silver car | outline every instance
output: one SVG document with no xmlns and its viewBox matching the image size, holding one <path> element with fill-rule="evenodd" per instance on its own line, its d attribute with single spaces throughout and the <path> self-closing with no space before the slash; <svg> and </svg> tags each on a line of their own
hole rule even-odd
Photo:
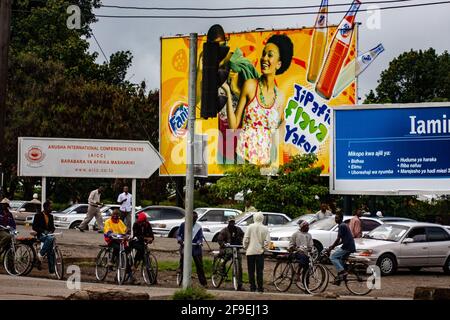
<svg viewBox="0 0 450 320">
<path fill-rule="evenodd" d="M 371 262 L 379 267 L 382 275 L 390 275 L 396 272 L 397 268 L 408 268 L 414 271 L 418 271 L 423 267 L 443 267 L 445 273 L 450 274 L 450 232 L 442 226 L 437 224 L 417 222 L 393 222 L 381 225 L 373 230 L 362 238 L 355 240 L 356 247 L 357 251 L 355 255 L 368 258 Z"/>
</svg>

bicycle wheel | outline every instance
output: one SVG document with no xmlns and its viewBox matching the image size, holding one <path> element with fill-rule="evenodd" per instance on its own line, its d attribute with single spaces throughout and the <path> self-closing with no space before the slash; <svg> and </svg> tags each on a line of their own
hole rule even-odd
<svg viewBox="0 0 450 320">
<path fill-rule="evenodd" d="M 360 266 L 360 267 L 350 270 L 348 274 L 346 279 L 345 284 L 347 288 L 352 294 L 357 295 L 365 295 L 371 292 L 375 288 L 376 275 L 374 270 L 368 266 Z"/>
<path fill-rule="evenodd" d="M 20 276 L 24 274 L 28 270 L 30 266 L 33 262 L 32 257 L 32 253 L 28 246 L 19 244 L 16 244 L 14 252 L 12 246 L 5 252 L 4 259 L 4 267 L 8 274 L 15 276 Z"/>
<path fill-rule="evenodd" d="M 103 281 L 106 277 L 108 273 L 109 269 L 108 270 L 109 252 L 110 250 L 107 248 L 102 248 L 99 252 L 96 259 L 96 264 L 95 271 L 96 279 L 99 281 Z"/>
<path fill-rule="evenodd" d="M 282 260 L 278 261 L 275 267 L 273 274 L 273 283 L 278 291 L 280 292 L 284 292 L 288 290 L 292 284 L 293 280 L 294 271 L 291 262 L 287 260 Z"/>
<path fill-rule="evenodd" d="M 125 278 L 127 275 L 127 256 L 126 252 L 122 251 L 124 252 L 120 252 L 118 261 L 117 266 L 117 281 L 119 285 L 122 285 L 125 281 L 126 280 Z"/>
<path fill-rule="evenodd" d="M 41 262 L 37 259 L 37 252 L 36 252 L 33 244 L 22 244 L 26 246 L 27 246 L 29 251 L 30 251 L 31 257 L 31 262 L 26 271 L 21 275 L 24 276 L 25 276 L 29 274 L 32 270 L 35 265 L 36 265 Z"/>
<path fill-rule="evenodd" d="M 329 275 L 326 268 L 320 264 L 313 265 L 315 266 L 309 268 L 303 276 L 303 286 L 306 292 L 310 294 L 323 292 L 327 288 L 329 280 Z"/>
<path fill-rule="evenodd" d="M 151 253 L 149 251 L 149 253 L 145 255 L 145 260 L 143 264 L 142 262 L 142 274 L 144 281 L 147 285 L 152 285 L 157 283 L 157 280 L 158 266 L 156 257 Z"/>
<path fill-rule="evenodd" d="M 55 271 L 57 278 L 57 279 L 61 280 L 64 279 L 64 265 L 63 256 L 61 250 L 56 246 L 54 251 L 55 257 Z"/>
<path fill-rule="evenodd" d="M 234 290 L 238 291 L 238 279 L 239 273 L 238 275 L 239 269 L 237 263 L 238 263 L 236 260 L 234 264 L 233 262 L 233 274 L 232 281 Z"/>
<path fill-rule="evenodd" d="M 223 261 L 225 261 L 221 258 L 215 257 L 213 263 L 212 273 L 211 277 L 212 283 L 215 288 L 219 288 L 223 281 L 226 275 L 224 270 L 228 270 L 227 265 L 229 266 L 229 263 L 231 263 L 231 261 L 225 265 L 224 265 Z"/>
</svg>

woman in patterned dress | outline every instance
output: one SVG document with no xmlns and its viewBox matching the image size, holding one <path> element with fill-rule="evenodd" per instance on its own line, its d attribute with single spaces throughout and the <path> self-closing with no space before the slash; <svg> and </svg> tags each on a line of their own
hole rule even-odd
<svg viewBox="0 0 450 320">
<path fill-rule="evenodd" d="M 238 104 L 235 113 L 232 104 L 232 97 L 229 85 L 226 82 L 222 87 L 225 91 L 228 97 L 227 106 L 228 127 L 232 129 L 242 128 L 239 133 L 236 151 L 238 157 L 247 162 L 258 165 L 269 165 L 271 161 L 272 136 L 283 120 L 284 98 L 275 83 L 275 75 L 281 74 L 289 68 L 292 59 L 293 51 L 293 44 L 289 37 L 285 35 L 273 35 L 269 39 L 262 53 L 260 61 L 262 76 L 258 79 L 249 79 L 244 82 Z"/>
</svg>

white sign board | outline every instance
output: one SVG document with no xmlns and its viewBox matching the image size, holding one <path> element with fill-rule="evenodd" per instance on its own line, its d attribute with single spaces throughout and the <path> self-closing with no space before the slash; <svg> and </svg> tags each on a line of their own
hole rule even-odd
<svg viewBox="0 0 450 320">
<path fill-rule="evenodd" d="M 18 176 L 61 177 L 94 178 L 148 178 L 159 168 L 163 161 L 157 150 L 147 141 L 105 140 L 81 139 L 49 138 L 19 137 L 18 142 Z"/>
</svg>

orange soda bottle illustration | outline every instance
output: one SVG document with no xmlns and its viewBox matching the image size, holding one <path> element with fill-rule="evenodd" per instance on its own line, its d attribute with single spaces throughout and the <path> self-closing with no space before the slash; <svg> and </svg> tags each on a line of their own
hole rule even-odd
<svg viewBox="0 0 450 320">
<path fill-rule="evenodd" d="M 355 59 L 348 63 L 342 70 L 333 91 L 333 98 L 337 97 L 345 88 L 349 85 L 375 60 L 378 55 L 384 51 L 384 46 L 380 43 L 380 44 L 368 51 L 362 54 Z"/>
<path fill-rule="evenodd" d="M 341 69 L 348 53 L 353 33 L 354 24 L 357 12 L 361 4 L 360 0 L 354 0 L 350 8 L 339 25 L 331 42 L 330 47 L 315 88 L 316 92 L 325 99 L 330 99 L 335 85 Z"/>
<path fill-rule="evenodd" d="M 328 31 L 327 27 L 328 9 L 328 0 L 322 0 L 318 14 L 316 20 L 314 27 L 313 35 L 312 39 L 309 59 L 307 77 L 307 81 L 314 84 L 317 79 L 320 69 L 322 66 L 326 48 L 327 42 L 327 35 Z"/>
</svg>

